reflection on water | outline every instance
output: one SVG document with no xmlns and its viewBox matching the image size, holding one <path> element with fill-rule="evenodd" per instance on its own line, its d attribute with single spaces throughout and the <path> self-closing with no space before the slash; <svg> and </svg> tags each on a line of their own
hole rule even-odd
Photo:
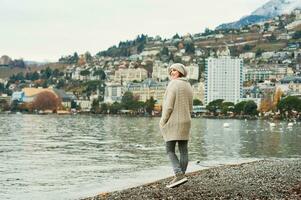
<svg viewBox="0 0 301 200">
<path fill-rule="evenodd" d="M 124 184 L 128 178 L 138 176 L 147 176 L 151 173 L 156 177 L 166 176 L 166 170 L 171 171 L 165 153 L 164 143 L 158 129 L 159 118 L 132 118 L 100 116 L 76 116 L 0 115 L 0 195 L 0 199 L 52 199 L 70 199 L 90 194 L 89 191 L 97 192 L 118 186 L 115 184 Z M 278 122 L 272 129 L 267 121 L 216 120 L 212 119 L 193 119 L 192 126 L 192 137 L 189 145 L 190 151 L 190 160 L 194 161 L 199 160 L 203 163 L 223 163 L 237 160 L 278 157 L 300 157 L 301 151 L 300 143 L 301 137 L 298 131 L 301 125 L 297 123 L 290 129 L 285 122 Z M 223 123 L 230 123 L 229 128 L 224 128 Z"/>
</svg>

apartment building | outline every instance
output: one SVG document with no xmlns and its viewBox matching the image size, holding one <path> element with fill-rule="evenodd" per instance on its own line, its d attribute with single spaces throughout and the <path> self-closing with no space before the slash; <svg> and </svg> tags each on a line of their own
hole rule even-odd
<svg viewBox="0 0 301 200">
<path fill-rule="evenodd" d="M 217 58 L 211 57 L 207 58 L 205 62 L 205 103 L 206 105 L 212 101 L 218 99 L 222 99 L 228 102 L 238 103 L 242 96 L 243 80 L 243 60 L 239 58 L 232 58 L 229 56 L 221 56 Z"/>
</svg>

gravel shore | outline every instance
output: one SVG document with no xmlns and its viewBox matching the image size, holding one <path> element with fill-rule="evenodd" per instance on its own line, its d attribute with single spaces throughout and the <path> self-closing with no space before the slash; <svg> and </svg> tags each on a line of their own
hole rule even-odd
<svg viewBox="0 0 301 200">
<path fill-rule="evenodd" d="M 228 199 L 301 199 L 301 159 L 277 159 L 275 160 L 264 160 L 236 165 L 230 165 L 212 168 L 194 172 L 187 174 L 188 182 L 176 188 L 172 189 L 166 188 L 166 185 L 171 181 L 172 177 L 164 179 L 151 183 L 137 187 L 131 188 L 125 190 L 108 193 L 101 193 L 94 197 L 86 198 L 86 200 L 111 199 L 142 199 L 146 200 L 151 199 Z"/>
</svg>

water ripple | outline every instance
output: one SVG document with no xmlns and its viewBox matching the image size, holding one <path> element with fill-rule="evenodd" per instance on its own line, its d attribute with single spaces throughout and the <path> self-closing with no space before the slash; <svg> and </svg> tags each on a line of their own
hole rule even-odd
<svg viewBox="0 0 301 200">
<path fill-rule="evenodd" d="M 84 193 L 88 186 L 94 186 L 94 190 L 108 187 L 105 183 L 126 177 L 130 177 L 139 172 L 161 166 L 169 166 L 169 162 L 166 157 L 164 143 L 160 134 L 158 126 L 159 118 L 141 118 L 133 117 L 129 118 L 119 117 L 87 116 L 25 115 L 0 115 L 0 174 L 0 199 L 51 199 L 53 195 L 59 199 L 69 199 Z M 217 120 L 207 119 L 193 119 L 192 126 L 192 136 L 189 144 L 190 160 L 200 160 L 207 163 L 215 163 L 233 160 L 275 157 L 300 157 L 301 151 L 300 145 L 301 139 L 299 131 L 301 124 L 296 124 L 288 129 L 286 122 L 279 122 L 272 130 L 266 121 Z M 223 123 L 230 123 L 229 128 L 224 128 Z"/>
</svg>

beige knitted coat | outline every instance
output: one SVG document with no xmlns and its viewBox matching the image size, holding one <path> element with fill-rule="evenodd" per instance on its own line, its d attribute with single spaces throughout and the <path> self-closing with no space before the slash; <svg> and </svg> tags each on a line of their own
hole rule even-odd
<svg viewBox="0 0 301 200">
<path fill-rule="evenodd" d="M 159 124 L 161 132 L 165 141 L 165 142 L 173 140 L 189 140 L 190 135 L 191 119 L 192 106 L 193 96 L 192 88 L 190 84 L 186 78 L 179 78 L 172 81 L 168 85 L 164 97 L 162 111 L 162 116 Z"/>
</svg>

